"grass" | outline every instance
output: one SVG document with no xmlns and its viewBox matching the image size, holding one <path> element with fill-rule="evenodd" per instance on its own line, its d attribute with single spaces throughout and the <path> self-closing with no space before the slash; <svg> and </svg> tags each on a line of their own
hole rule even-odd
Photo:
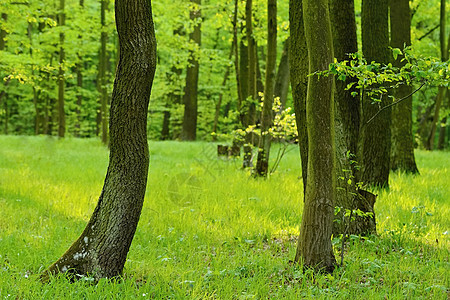
<svg viewBox="0 0 450 300">
<path fill-rule="evenodd" d="M 315 275 L 289 263 L 295 256 L 296 241 L 302 210 L 302 188 L 298 150 L 294 147 L 283 160 L 278 170 L 267 180 L 256 180 L 240 169 L 240 161 L 218 159 L 215 154 L 215 145 L 210 143 L 150 142 L 151 163 L 146 198 L 139 225 L 125 265 L 123 280 L 112 282 L 103 279 L 95 285 L 87 278 L 71 284 L 62 275 L 53 279 L 49 285 L 37 282 L 37 274 L 59 257 L 81 233 L 95 205 L 101 189 L 107 166 L 108 152 L 97 140 L 57 139 L 46 137 L 22 137 L 0 136 L 0 297 L 6 299 L 184 299 L 315 298 L 368 299 L 446 299 L 450 298 L 449 275 L 450 179 L 450 156 L 448 152 L 415 152 L 421 175 L 391 174 L 391 191 L 380 191 L 376 207 L 378 234 L 367 239 L 352 237 L 345 258 L 345 265 L 330 275 Z M 341 245 L 336 243 L 336 255 Z"/>
</svg>

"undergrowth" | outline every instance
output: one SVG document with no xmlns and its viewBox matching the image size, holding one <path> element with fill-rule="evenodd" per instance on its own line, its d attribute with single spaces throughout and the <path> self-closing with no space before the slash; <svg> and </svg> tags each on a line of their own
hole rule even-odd
<svg viewBox="0 0 450 300">
<path fill-rule="evenodd" d="M 102 280 L 95 285 L 88 276 L 72 284 L 63 276 L 54 277 L 49 284 L 41 284 L 37 279 L 39 272 L 60 257 L 82 231 L 95 205 L 103 183 L 108 160 L 108 150 L 95 139 L 71 139 L 59 140 L 47 137 L 22 137 L 0 136 L 0 297 L 6 299 L 181 299 L 185 298 L 202 299 L 304 298 L 325 299 L 333 298 L 400 299 L 449 299 L 449 241 L 450 156 L 448 152 L 415 152 L 421 175 L 391 174 L 390 191 L 379 191 L 375 209 L 378 235 L 365 238 L 351 236 L 346 249 L 344 265 L 329 275 L 316 275 L 293 264 L 302 209 L 302 185 L 298 150 L 294 144 L 276 171 L 268 180 L 255 179 L 240 169 L 241 160 L 217 158 L 215 143 L 150 142 L 150 167 L 146 198 L 139 225 L 126 262 L 123 278 L 115 281 Z M 334 239 L 336 257 L 340 252 L 340 242 Z"/>
</svg>

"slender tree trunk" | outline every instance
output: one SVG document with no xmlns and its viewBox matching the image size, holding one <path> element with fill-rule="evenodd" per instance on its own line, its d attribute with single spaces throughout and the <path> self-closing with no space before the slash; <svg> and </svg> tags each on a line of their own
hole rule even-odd
<svg viewBox="0 0 450 300">
<path fill-rule="evenodd" d="M 258 151 L 256 170 L 256 175 L 266 177 L 268 172 L 269 160 L 270 155 L 271 137 L 269 133 L 269 129 L 272 125 L 273 116 L 272 118 L 273 99 L 275 80 L 275 74 L 277 51 L 276 52 L 277 42 L 277 5 L 276 0 L 268 0 L 268 36 L 265 83 L 263 107 L 261 121 L 261 134 L 260 145 Z"/>
<path fill-rule="evenodd" d="M 289 51 L 289 37 L 284 43 L 283 49 L 278 67 L 275 83 L 274 92 L 274 98 L 279 98 L 281 106 L 282 111 L 286 106 L 287 97 L 289 89 L 290 76 L 289 69 L 289 59 L 288 55 Z"/>
<path fill-rule="evenodd" d="M 222 89 L 219 95 L 219 97 L 218 101 L 216 105 L 214 119 L 212 132 L 214 133 L 213 138 L 213 140 L 216 140 L 216 136 L 215 134 L 217 131 L 218 122 L 220 114 L 220 109 L 222 104 L 224 91 L 231 70 L 231 66 L 229 63 L 226 67 L 223 80 L 221 85 Z M 228 58 L 230 60 L 231 60 L 236 46 L 234 38 L 231 45 L 230 52 Z M 235 26 L 234 23 L 233 26 Z"/>
<path fill-rule="evenodd" d="M 233 27 L 233 41 L 235 45 L 234 52 L 234 63 L 236 80 L 237 90 L 237 107 L 239 112 L 243 99 L 243 94 L 241 88 L 242 82 L 242 78 L 240 74 L 239 57 L 240 46 L 239 48 L 238 45 L 238 34 L 237 30 L 238 14 L 239 0 L 235 0 L 234 4 Z M 242 41 L 240 45 L 243 45 Z"/>
<path fill-rule="evenodd" d="M 446 88 L 440 85 L 436 101 L 435 110 L 433 120 L 431 124 L 431 128 L 428 137 L 426 146 L 427 150 L 433 150 L 434 146 L 436 132 L 438 124 L 440 120 L 440 110 L 445 97 L 446 92 Z M 440 40 L 441 60 L 444 62 L 448 60 L 448 55 L 449 55 L 445 40 L 446 36 L 446 12 L 445 8 L 446 4 L 446 0 L 441 0 L 440 13 Z"/>
<path fill-rule="evenodd" d="M 5 90 L 1 90 L 3 91 L 0 91 L 0 108 L 3 104 L 5 114 L 4 117 L 4 126 L 3 131 L 5 135 L 7 134 L 8 130 L 8 115 L 7 94 Z M 6 45 L 6 39 L 7 31 L 2 28 L 0 28 L 0 50 L 4 50 Z M 8 16 L 6 13 L 2 13 L 1 16 L 2 20 L 6 23 L 8 18 Z M 9 83 L 9 80 L 4 83 L 3 88 L 3 89 L 7 89 L 6 88 Z"/>
<path fill-rule="evenodd" d="M 289 7 L 290 33 L 289 57 L 290 75 L 294 108 L 298 133 L 298 142 L 300 150 L 304 195 L 306 190 L 308 159 L 308 142 L 306 118 L 306 102 L 308 78 L 308 52 L 306 42 L 304 29 L 302 1 L 296 0 L 289 0 Z"/>
<path fill-rule="evenodd" d="M 418 173 L 414 155 L 414 144 L 412 130 L 412 95 L 409 98 L 396 105 L 392 109 L 392 134 L 391 157 L 391 169 L 395 171 L 397 170 L 408 173 Z M 391 37 L 391 47 L 403 49 L 403 46 L 411 46 L 411 35 L 410 31 L 411 25 L 411 17 L 409 4 L 409 0 L 398 0 L 394 1 L 390 1 L 390 15 Z M 412 93 L 412 86 L 403 84 L 393 92 L 396 99 L 404 98 Z M 394 62 L 394 66 L 399 67 L 404 66 L 406 62 L 402 62 L 403 56 L 399 56 Z"/>
<path fill-rule="evenodd" d="M 108 34 L 106 31 L 106 12 L 108 3 L 107 0 L 101 0 L 101 33 L 100 42 L 99 65 L 98 82 L 99 86 L 98 88 L 100 95 L 100 106 L 99 110 L 100 114 L 99 118 L 101 130 L 101 135 L 102 143 L 106 145 L 108 144 L 108 125 L 107 104 L 108 100 L 107 89 L 107 79 L 106 75 L 107 67 L 107 54 L 106 47 L 108 38 Z"/>
<path fill-rule="evenodd" d="M 336 264 L 331 242 L 336 183 L 335 176 L 334 106 L 333 102 L 334 84 L 334 77 L 325 77 L 311 76 L 308 81 L 307 102 L 308 146 L 308 177 L 304 207 L 299 239 L 295 261 L 302 262 L 304 266 L 325 270 L 331 272 Z M 333 62 L 333 47 L 329 13 L 328 0 L 303 0 L 303 14 L 306 40 L 309 54 L 309 73 L 328 70 L 328 65 Z"/>
<path fill-rule="evenodd" d="M 46 282 L 51 274 L 66 272 L 75 275 L 89 275 L 98 278 L 112 278 L 121 274 L 125 263 L 127 254 L 137 226 L 143 204 L 146 187 L 149 161 L 147 139 L 147 113 L 150 94 L 156 66 L 156 44 L 151 9 L 151 2 L 147 0 L 116 0 L 115 4 L 117 29 L 120 42 L 120 56 L 113 91 L 110 115 L 110 156 L 108 169 L 101 195 L 91 218 L 82 234 L 72 245 L 67 252 L 42 274 L 41 279 Z"/>
<path fill-rule="evenodd" d="M 83 58 L 81 52 L 77 52 L 77 62 L 75 67 L 76 71 L 77 85 L 77 96 L 75 112 L 76 116 L 76 119 L 74 127 L 74 137 L 80 137 L 81 125 L 81 112 L 83 96 L 82 94 L 83 90 Z M 84 11 L 84 0 L 80 0 L 79 5 L 80 11 Z M 78 40 L 81 48 L 83 43 L 82 36 L 80 33 L 78 36 Z"/>
<path fill-rule="evenodd" d="M 368 120 L 379 111 L 380 107 L 384 107 L 391 102 L 386 94 L 383 96 L 379 104 L 372 104 L 372 99 L 368 96 L 364 94 L 362 105 L 361 124 L 359 146 L 358 154 L 357 158 L 360 165 L 357 180 L 367 185 L 371 186 L 388 187 L 388 183 L 390 167 L 391 131 L 391 109 L 384 110 L 374 121 L 367 123 Z M 386 64 L 390 62 L 389 41 L 388 18 L 388 0 L 362 0 L 362 50 L 365 57 L 368 62 L 374 61 L 380 63 Z"/>
<path fill-rule="evenodd" d="M 189 35 L 190 39 L 195 45 L 194 50 L 190 52 L 190 56 L 187 69 L 185 90 L 184 95 L 184 103 L 185 105 L 181 139 L 187 141 L 192 141 L 196 140 L 197 118 L 198 77 L 199 77 L 199 52 L 201 44 L 201 9 L 200 11 L 201 0 L 190 0 L 194 5 L 190 13 L 190 20 L 195 23 L 193 32 Z"/>
<path fill-rule="evenodd" d="M 64 98 L 65 88 L 65 76 L 64 72 L 65 54 L 64 46 L 65 34 L 63 28 L 59 35 L 59 61 L 58 84 L 58 137 L 63 138 L 65 135 L 66 128 L 65 115 L 65 107 L 64 109 L 65 102 Z M 59 26 L 64 27 L 65 25 L 65 0 L 60 0 L 60 5 L 59 9 L 58 20 Z"/>
<path fill-rule="evenodd" d="M 249 66 L 248 53 L 248 48 L 242 39 L 239 46 L 239 77 L 240 83 L 239 88 L 239 92 L 241 96 L 240 101 L 238 104 L 238 108 L 241 124 L 245 127 L 245 117 L 246 113 L 244 109 L 247 99 L 250 96 L 248 86 L 248 71 Z"/>
<path fill-rule="evenodd" d="M 439 132 L 439 136 L 437 149 L 442 150 L 446 148 L 446 129 L 448 125 L 447 124 L 447 117 L 444 117 L 442 120 Z M 450 109 L 450 91 L 448 87 L 446 90 L 446 96 L 447 94 L 446 100 L 447 98 L 447 109 Z"/>
<path fill-rule="evenodd" d="M 248 96 L 241 107 L 241 109 L 244 113 L 243 122 L 244 128 L 256 124 L 256 104 L 258 95 L 257 94 L 257 52 L 256 44 L 253 33 L 252 0 L 246 0 L 246 32 L 248 56 L 248 81 L 247 85 L 248 89 Z M 252 159 L 253 154 L 252 151 L 252 147 L 255 143 L 255 139 L 254 134 L 247 134 L 244 149 L 243 168 L 252 167 Z"/>
</svg>

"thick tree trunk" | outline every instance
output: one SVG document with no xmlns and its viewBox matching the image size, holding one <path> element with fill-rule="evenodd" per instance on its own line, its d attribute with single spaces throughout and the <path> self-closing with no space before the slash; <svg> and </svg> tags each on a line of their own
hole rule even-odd
<svg viewBox="0 0 450 300">
<path fill-rule="evenodd" d="M 65 107 L 64 109 L 65 102 L 64 98 L 65 88 L 65 79 L 64 68 L 65 54 L 64 45 L 65 35 L 64 30 L 61 30 L 59 37 L 59 61 L 58 84 L 58 137 L 63 138 L 65 135 L 66 128 L 65 115 Z M 60 11 L 58 15 L 58 26 L 65 26 L 65 0 L 60 0 L 60 5 L 59 7 Z"/>
<path fill-rule="evenodd" d="M 366 185 L 384 187 L 388 187 L 388 183 L 390 167 L 391 131 L 391 109 L 387 109 L 380 113 L 376 119 L 369 123 L 366 122 L 379 111 L 379 108 L 387 105 L 391 102 L 386 94 L 383 96 L 379 105 L 373 103 L 369 96 L 364 95 L 362 105 L 361 124 L 359 146 L 357 159 L 360 165 L 360 170 L 356 179 Z M 386 64 L 390 61 L 389 42 L 388 17 L 388 0 L 362 0 L 362 50 L 365 57 L 368 62 L 374 61 L 380 63 Z"/>
<path fill-rule="evenodd" d="M 346 210 L 350 210 L 360 208 L 367 208 L 362 211 L 373 213 L 373 202 L 370 206 L 370 202 L 358 192 L 355 178 L 356 172 L 354 161 L 357 150 L 360 116 L 360 106 L 359 99 L 352 96 L 354 89 L 346 90 L 347 85 L 356 80 L 348 77 L 345 81 L 335 80 L 336 87 L 335 92 L 335 129 L 337 186 L 336 195 L 336 206 L 342 208 L 339 213 L 335 215 L 333 225 L 333 235 L 343 234 L 347 230 L 347 234 L 364 234 L 376 232 L 375 222 L 373 218 L 370 220 L 366 218 L 356 217 L 354 221 L 349 224 L 349 220 L 343 217 Z M 354 4 L 354 0 L 330 0 L 330 12 L 333 36 L 333 43 L 335 56 L 338 61 L 349 60 L 351 59 L 348 54 L 357 52 L 357 41 L 356 26 Z"/>
<path fill-rule="evenodd" d="M 256 170 L 256 175 L 266 177 L 268 172 L 269 160 L 270 155 L 271 137 L 269 133 L 269 129 L 272 125 L 273 116 L 272 118 L 273 99 L 275 80 L 276 57 L 277 53 L 276 49 L 277 45 L 277 5 L 276 0 L 268 0 L 268 37 L 265 82 L 264 97 L 261 121 L 261 134 L 260 145 L 258 151 Z"/>
<path fill-rule="evenodd" d="M 391 169 L 395 171 L 400 171 L 408 173 L 418 173 L 414 155 L 414 143 L 412 131 L 412 95 L 392 108 L 392 134 L 391 157 Z M 390 15 L 391 37 L 391 47 L 403 49 L 403 46 L 411 46 L 411 17 L 409 4 L 409 0 L 397 0 L 395 1 L 390 1 Z M 394 91 L 394 98 L 399 99 L 404 98 L 412 93 L 412 86 L 403 84 L 399 88 Z M 394 62 L 394 66 L 399 67 L 404 66 L 406 62 L 402 62 L 403 56 L 399 56 Z"/>
<path fill-rule="evenodd" d="M 190 20 L 195 23 L 193 32 L 189 35 L 191 40 L 197 49 L 190 51 L 190 56 L 186 76 L 186 82 L 184 94 L 184 102 L 185 106 L 184 111 L 184 115 L 182 128 L 181 139 L 187 141 L 192 141 L 196 140 L 197 118 L 197 103 L 199 68 L 199 61 L 198 59 L 199 55 L 198 51 L 201 44 L 201 24 L 200 20 L 201 16 L 201 9 L 200 11 L 201 0 L 190 0 L 195 6 L 190 13 Z"/>
<path fill-rule="evenodd" d="M 119 276 L 122 272 L 127 254 L 135 232 L 142 208 L 146 187 L 149 161 L 147 139 L 147 113 L 150 94 L 156 66 L 156 43 L 151 11 L 151 2 L 147 0 L 116 0 L 115 4 L 117 29 L 120 42 L 120 56 L 113 91 L 110 115 L 110 161 L 102 192 L 92 216 L 81 236 L 74 242 L 67 252 L 43 273 L 41 279 L 47 281 L 50 273 L 68 272 L 72 274 L 89 275 L 98 278 Z"/>
<path fill-rule="evenodd" d="M 307 101 L 308 147 L 308 177 L 304 207 L 299 239 L 295 261 L 302 262 L 304 266 L 332 271 L 336 263 L 331 242 L 336 183 L 335 174 L 334 107 L 333 101 L 334 85 L 333 76 L 326 77 L 310 76 L 308 82 Z M 309 73 L 328 70 L 328 65 L 333 62 L 333 47 L 329 13 L 328 0 L 303 0 L 303 14 L 308 52 L 314 55 L 309 55 Z"/>
<path fill-rule="evenodd" d="M 282 111 L 286 106 L 287 97 L 289 89 L 290 76 L 289 67 L 289 59 L 288 55 L 289 51 L 289 37 L 284 43 L 283 49 L 278 67 L 275 83 L 274 92 L 274 98 L 279 98 L 281 106 Z"/>
<path fill-rule="evenodd" d="M 306 119 L 306 102 L 308 78 L 308 52 L 306 42 L 304 29 L 302 1 L 298 0 L 289 0 L 290 37 L 289 54 L 290 77 L 295 115 L 296 119 L 298 134 L 298 142 L 300 150 L 304 195 L 306 190 L 308 158 L 308 141 Z"/>
</svg>

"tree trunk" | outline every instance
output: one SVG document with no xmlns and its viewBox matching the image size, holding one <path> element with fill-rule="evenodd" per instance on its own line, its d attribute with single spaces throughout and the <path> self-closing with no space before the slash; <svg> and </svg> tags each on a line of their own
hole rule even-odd
<svg viewBox="0 0 450 300">
<path fill-rule="evenodd" d="M 333 270 L 336 263 L 331 242 L 335 195 L 335 156 L 333 95 L 334 91 L 334 80 L 332 76 L 326 77 L 311 76 L 308 81 L 307 102 L 308 146 L 308 177 L 304 207 L 299 239 L 295 261 L 302 262 L 304 266 L 319 269 L 324 269 L 329 272 Z M 333 47 L 328 4 L 328 0 L 303 0 L 303 14 L 306 40 L 309 54 L 309 73 L 328 70 L 328 65 L 333 62 Z"/>
<path fill-rule="evenodd" d="M 220 115 L 220 109 L 222 104 L 224 91 L 231 70 L 231 66 L 229 63 L 226 67 L 223 79 L 221 86 L 222 87 L 217 104 L 216 105 L 214 119 L 212 132 L 214 133 L 213 138 L 213 140 L 216 140 L 216 135 L 219 117 Z M 236 46 L 235 42 L 236 42 L 234 38 L 233 38 L 229 53 L 228 60 L 231 60 Z M 233 22 L 233 27 L 237 26 Z"/>
<path fill-rule="evenodd" d="M 426 145 L 427 150 L 433 150 L 434 146 L 436 130 L 437 130 L 437 126 L 440 120 L 440 110 L 445 97 L 446 92 L 446 88 L 440 85 L 436 101 L 435 110 L 433 120 L 431 124 L 431 128 L 428 137 Z M 442 62 L 448 61 L 448 50 L 445 39 L 446 37 L 446 9 L 445 11 L 446 0 L 441 0 L 440 13 L 440 42 L 441 58 Z"/>
<path fill-rule="evenodd" d="M 108 34 L 106 31 L 106 13 L 108 2 L 105 0 L 101 0 L 101 22 L 100 51 L 99 56 L 98 85 L 98 90 L 100 94 L 100 105 L 99 110 L 100 114 L 99 118 L 101 130 L 101 135 L 102 143 L 106 145 L 108 144 L 108 127 L 107 104 L 108 100 L 107 89 L 107 79 L 106 75 L 107 65 L 107 54 L 106 47 L 108 38 Z"/>
<path fill-rule="evenodd" d="M 412 131 L 412 96 L 392 107 L 392 134 L 391 157 L 391 169 L 394 171 L 401 171 L 407 173 L 418 173 L 414 155 L 414 143 Z M 409 4 L 409 0 L 397 0 L 395 1 L 390 1 L 390 15 L 391 37 L 391 47 L 401 49 L 405 46 L 411 46 L 411 17 Z M 394 92 L 394 98 L 399 99 L 406 97 L 412 93 L 412 85 L 401 84 Z M 407 62 L 402 62 L 403 56 L 399 56 L 394 62 L 394 66 L 401 68 Z"/>
<path fill-rule="evenodd" d="M 8 84 L 9 84 L 9 80 L 8 80 L 4 83 L 3 88 L 4 90 L 0 91 L 0 107 L 3 106 L 4 110 L 4 126 L 3 131 L 5 135 L 7 134 L 8 130 L 8 115 L 7 94 L 5 90 Z M 6 45 L 6 39 L 7 32 L 2 28 L 0 28 L 0 50 L 4 50 Z M 1 16 L 2 20 L 6 23 L 8 18 L 8 16 L 6 13 L 2 13 Z"/>
<path fill-rule="evenodd" d="M 41 279 L 47 281 L 50 274 L 65 272 L 82 275 L 89 275 L 98 278 L 111 278 L 121 274 L 126 260 L 126 256 L 133 238 L 138 222 L 143 204 L 146 187 L 149 161 L 147 139 L 147 113 L 150 94 L 156 66 L 156 43 L 151 10 L 151 2 L 146 0 L 116 0 L 115 6 L 117 27 L 120 43 L 120 56 L 113 91 L 110 115 L 110 157 L 108 169 L 101 195 L 91 218 L 82 234 L 72 245 L 67 252 L 43 273 Z"/>
<path fill-rule="evenodd" d="M 289 51 L 289 37 L 284 43 L 283 49 L 278 67 L 275 83 L 274 92 L 274 98 L 279 98 L 281 106 L 282 111 L 286 106 L 287 97 L 289 89 L 290 76 L 289 69 L 289 59 L 288 55 Z"/>
<path fill-rule="evenodd" d="M 290 36 L 289 55 L 290 78 L 292 89 L 293 102 L 298 132 L 298 142 L 300 150 L 304 195 L 306 190 L 308 158 L 308 141 L 306 119 L 306 102 L 308 78 L 308 53 L 305 36 L 304 27 L 302 1 L 298 0 L 290 0 L 289 5 Z"/>
<path fill-rule="evenodd" d="M 273 99 L 275 79 L 275 74 L 277 51 L 276 52 L 277 42 L 277 5 L 276 0 L 268 0 L 268 35 L 266 67 L 264 97 L 261 121 L 261 134 L 260 145 L 258 151 L 256 170 L 256 175 L 266 177 L 268 172 L 269 160 L 270 155 L 271 137 L 269 133 L 269 129 L 272 125 L 273 116 L 272 118 Z"/>
<path fill-rule="evenodd" d="M 243 95 L 241 89 L 242 82 L 242 78 L 240 74 L 239 57 L 240 46 L 243 45 L 242 41 L 238 48 L 238 35 L 237 30 L 238 14 L 238 10 L 239 4 L 238 0 L 235 0 L 234 4 L 233 27 L 233 40 L 235 45 L 234 52 L 234 63 L 236 80 L 237 90 L 237 105 L 238 111 L 240 111 L 240 107 L 243 100 Z M 226 117 L 228 115 L 229 105 L 230 107 L 230 103 L 229 101 L 225 112 Z"/>
<path fill-rule="evenodd" d="M 358 154 L 357 159 L 360 165 L 360 170 L 357 177 L 358 181 L 370 186 L 388 187 L 388 183 L 390 167 L 391 131 L 391 109 L 386 109 L 373 121 L 367 124 L 367 121 L 378 112 L 379 108 L 388 105 L 392 101 L 384 94 L 379 105 L 373 104 L 369 96 L 363 94 L 360 136 Z M 388 18 L 388 0 L 362 0 L 362 50 L 365 57 L 368 62 L 374 61 L 380 63 L 387 64 L 390 60 L 389 41 Z"/>
<path fill-rule="evenodd" d="M 183 124 L 182 128 L 181 139 L 187 141 L 192 141 L 196 140 L 197 118 L 197 103 L 199 68 L 199 53 L 201 42 L 201 9 L 200 11 L 201 0 L 191 0 L 194 6 L 190 13 L 191 22 L 195 23 L 193 32 L 189 34 L 190 40 L 195 44 L 194 50 L 190 52 L 190 56 L 186 76 L 186 82 L 184 94 L 184 105 L 185 103 Z"/>
<path fill-rule="evenodd" d="M 349 220 L 344 218 L 345 211 L 361 208 L 365 212 L 374 212 L 373 207 L 368 200 L 358 192 L 355 178 L 356 169 L 354 163 L 357 147 L 359 131 L 360 113 L 360 105 L 359 100 L 351 95 L 354 89 L 346 90 L 347 85 L 355 81 L 355 78 L 347 78 L 345 81 L 335 80 L 336 87 L 335 92 L 335 129 L 337 186 L 336 193 L 336 206 L 341 208 L 340 212 L 335 215 L 333 225 L 333 235 L 344 234 L 347 228 L 347 234 L 358 234 L 358 235 L 376 232 L 376 226 L 373 218 L 356 217 L 354 221 L 349 224 Z M 335 56 L 338 61 L 349 60 L 351 59 L 348 54 L 357 52 L 357 41 L 354 0 L 330 0 L 330 14 L 332 27 L 334 52 Z"/>
<path fill-rule="evenodd" d="M 59 61 L 58 84 L 58 137 L 63 138 L 65 135 L 66 128 L 65 115 L 65 111 L 64 107 L 65 103 L 64 97 L 65 89 L 65 82 L 64 65 L 65 57 L 64 44 L 65 34 L 62 28 L 59 37 Z M 60 0 L 60 5 L 59 9 L 60 9 L 58 16 L 58 25 L 62 27 L 65 26 L 65 0 Z"/>
<path fill-rule="evenodd" d="M 447 147 L 446 142 L 446 129 L 448 125 L 447 124 L 447 117 L 444 117 L 442 120 L 439 132 L 439 136 L 437 149 L 439 150 L 443 150 Z M 448 87 L 447 86 L 446 92 L 447 98 L 446 96 L 447 102 L 447 109 L 450 109 L 450 92 Z"/>
<path fill-rule="evenodd" d="M 241 107 L 241 115 L 243 112 L 243 124 L 244 128 L 256 124 L 256 117 L 257 89 L 257 49 L 255 40 L 253 36 L 252 11 L 252 0 L 246 0 L 246 7 L 245 11 L 246 17 L 246 32 L 248 56 L 248 75 L 247 80 L 248 96 Z M 243 168 L 251 167 L 253 166 L 252 159 L 253 154 L 252 147 L 255 143 L 255 139 L 254 134 L 247 134 L 245 139 L 243 164 Z"/>
<path fill-rule="evenodd" d="M 240 79 L 239 92 L 241 96 L 240 101 L 238 104 L 238 109 L 241 123 L 244 127 L 244 120 L 245 114 L 244 107 L 248 97 L 249 97 L 248 80 L 248 69 L 249 65 L 248 56 L 248 48 L 242 39 L 239 45 L 239 81 Z"/>
</svg>

